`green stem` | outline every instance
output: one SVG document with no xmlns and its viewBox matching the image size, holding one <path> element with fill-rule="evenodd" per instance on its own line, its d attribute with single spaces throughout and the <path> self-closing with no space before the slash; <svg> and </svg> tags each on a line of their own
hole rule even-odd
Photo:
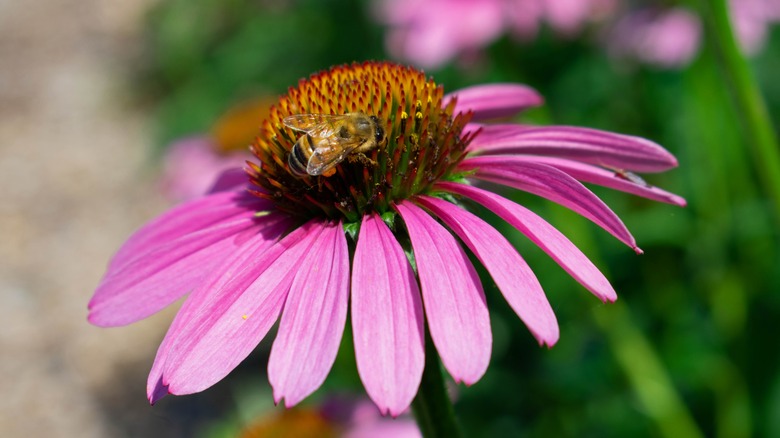
<svg viewBox="0 0 780 438">
<path fill-rule="evenodd" d="M 443 375 L 438 355 L 430 335 L 426 332 L 425 366 L 420 387 L 416 396 L 412 403 L 412 411 L 424 438 L 462 437 L 462 433 L 456 419 L 452 403 L 446 391 Z"/>
<path fill-rule="evenodd" d="M 637 397 L 644 408 L 647 415 L 654 420 L 660 431 L 662 436 L 678 438 L 682 437 L 699 438 L 704 436 L 696 424 L 677 392 L 665 368 L 649 340 L 635 325 L 626 305 L 618 302 L 611 305 L 594 309 L 594 320 L 606 335 L 611 348 L 628 379 Z"/>
<path fill-rule="evenodd" d="M 593 309 L 594 321 L 605 335 L 609 346 L 645 413 L 657 426 L 662 437 L 669 438 L 700 438 L 704 436 L 677 390 L 659 354 L 648 337 L 637 325 L 626 303 L 619 301 L 606 306 L 598 306 Z M 577 244 L 601 270 L 608 277 L 610 276 L 606 268 L 606 264 L 600 260 L 600 251 L 584 221 L 580 220 L 570 220 L 574 214 L 560 209 L 551 210 L 561 218 L 556 222 L 567 223 L 570 234 L 578 236 Z"/>
<path fill-rule="evenodd" d="M 763 98 L 748 65 L 735 39 L 729 16 L 728 0 L 700 0 L 704 14 L 709 39 L 718 56 L 722 69 L 732 93 L 737 111 L 741 115 L 746 129 L 744 133 L 745 141 L 749 146 L 764 189 L 769 197 L 773 206 L 776 220 L 780 222 L 780 153 L 777 136 L 774 130 Z"/>
</svg>

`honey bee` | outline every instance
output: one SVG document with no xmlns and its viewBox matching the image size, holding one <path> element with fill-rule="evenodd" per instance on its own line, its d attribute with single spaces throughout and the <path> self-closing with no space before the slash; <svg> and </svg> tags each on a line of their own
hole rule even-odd
<svg viewBox="0 0 780 438">
<path fill-rule="evenodd" d="M 377 147 L 385 138 L 385 133 L 377 117 L 357 112 L 340 115 L 310 114 L 299 114 L 285 117 L 282 122 L 290 128 L 303 133 L 291 149 L 288 159 L 288 164 L 290 172 L 297 177 L 322 175 L 326 177 L 333 175 L 336 171 L 335 167 L 351 154 L 363 154 Z M 365 160 L 370 161 L 367 157 L 363 156 Z"/>
</svg>

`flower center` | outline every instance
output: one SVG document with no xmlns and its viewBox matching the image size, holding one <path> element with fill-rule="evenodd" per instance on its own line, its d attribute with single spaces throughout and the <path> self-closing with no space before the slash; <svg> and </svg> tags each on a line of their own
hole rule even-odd
<svg viewBox="0 0 780 438">
<path fill-rule="evenodd" d="M 472 114 L 453 114 L 455 100 L 442 107 L 443 89 L 418 70 L 390 63 L 368 62 L 335 67 L 302 80 L 273 106 L 252 149 L 261 164 L 250 163 L 249 174 L 252 182 L 265 190 L 254 192 L 257 196 L 272 199 L 281 211 L 307 218 L 320 216 L 355 222 L 367 211 L 387 212 L 391 202 L 426 192 L 437 181 L 448 178 L 457 164 L 465 157 L 465 149 L 471 137 L 460 135 Z"/>
</svg>

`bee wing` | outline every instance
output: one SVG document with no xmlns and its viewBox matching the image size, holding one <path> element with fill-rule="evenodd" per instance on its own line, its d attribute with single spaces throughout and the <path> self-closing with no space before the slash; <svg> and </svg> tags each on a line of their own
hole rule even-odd
<svg viewBox="0 0 780 438">
<path fill-rule="evenodd" d="M 328 137 L 337 133 L 341 123 L 349 118 L 345 115 L 308 114 L 296 114 L 284 118 L 283 123 L 290 128 L 299 131 L 308 133 L 313 136 L 318 137 Z"/>
<path fill-rule="evenodd" d="M 346 156 L 356 149 L 362 144 L 362 140 L 358 138 L 350 139 L 339 139 L 334 137 L 320 138 L 318 145 L 314 145 L 313 152 L 309 159 L 307 166 L 307 172 L 311 175 L 321 175 L 334 167 L 346 158 Z"/>
</svg>

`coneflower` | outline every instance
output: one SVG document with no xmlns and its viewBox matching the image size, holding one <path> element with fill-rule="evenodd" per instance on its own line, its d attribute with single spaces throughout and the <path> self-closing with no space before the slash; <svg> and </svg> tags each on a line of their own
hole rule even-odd
<svg viewBox="0 0 780 438">
<path fill-rule="evenodd" d="M 448 94 L 421 71 L 389 63 L 372 62 L 336 67 L 301 81 L 272 107 L 251 150 L 259 161 L 247 163 L 245 183 L 179 205 L 136 231 L 114 256 L 89 305 L 89 321 L 100 326 L 121 326 L 149 316 L 190 292 L 159 348 L 146 388 L 151 403 L 168 394 L 198 393 L 219 381 L 245 359 L 279 319 L 278 332 L 272 348 L 267 371 L 276 401 L 292 407 L 321 386 L 336 359 L 349 307 L 358 372 L 367 392 L 382 412 L 395 416 L 408 408 L 420 385 L 425 362 L 426 329 L 447 371 L 457 383 L 475 384 L 488 368 L 492 340 L 488 310 L 481 282 L 467 254 L 467 248 L 484 265 L 502 294 L 540 344 L 552 346 L 559 336 L 556 318 L 535 275 L 511 244 L 497 230 L 463 206 L 472 202 L 484 205 L 528 237 L 601 301 L 614 301 L 617 295 L 605 277 L 564 235 L 527 208 L 474 184 L 485 180 L 536 194 L 585 216 L 639 253 L 634 239 L 618 217 L 579 181 L 602 185 L 671 204 L 684 205 L 684 199 L 648 185 L 631 172 L 658 172 L 674 167 L 677 160 L 659 145 L 644 139 L 582 128 L 479 123 L 493 118 L 511 116 L 543 101 L 534 90 L 519 84 L 480 85 Z M 284 118 L 303 114 L 340 115 L 350 113 L 375 116 L 385 136 L 363 159 L 339 161 L 332 176 L 295 176 L 287 166 L 291 150 L 303 133 L 286 126 Z"/>
</svg>

